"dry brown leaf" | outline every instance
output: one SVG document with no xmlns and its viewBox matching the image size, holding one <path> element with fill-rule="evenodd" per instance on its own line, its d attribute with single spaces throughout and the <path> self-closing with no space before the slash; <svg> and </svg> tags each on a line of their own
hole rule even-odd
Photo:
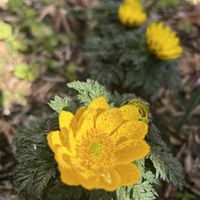
<svg viewBox="0 0 200 200">
<path fill-rule="evenodd" d="M 200 25 L 200 5 L 196 5 L 198 6 L 194 6 L 194 9 L 192 13 L 187 13 L 187 16 L 185 18 L 192 23 L 198 25 Z"/>
<path fill-rule="evenodd" d="M 0 134 L 4 134 L 6 137 L 9 144 L 11 145 L 13 141 L 14 129 L 10 124 L 3 119 L 0 119 L 0 130 L 1 130 Z"/>
</svg>

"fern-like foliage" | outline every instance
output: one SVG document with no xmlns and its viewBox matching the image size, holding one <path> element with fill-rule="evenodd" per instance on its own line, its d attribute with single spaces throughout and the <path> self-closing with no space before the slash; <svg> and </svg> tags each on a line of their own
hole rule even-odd
<svg viewBox="0 0 200 200">
<path fill-rule="evenodd" d="M 104 96 L 109 102 L 110 95 L 109 93 L 104 86 L 100 85 L 98 82 L 93 80 L 87 79 L 87 81 L 85 82 L 75 81 L 67 84 L 68 87 L 77 90 L 79 94 L 78 93 L 78 98 L 82 104 L 83 103 L 84 105 L 88 105 L 92 100 L 101 96 Z"/>
<path fill-rule="evenodd" d="M 88 191 L 81 187 L 73 187 L 63 184 L 60 179 L 60 175 L 52 152 L 47 144 L 46 135 L 51 131 L 59 129 L 58 124 L 58 115 L 57 113 L 52 116 L 42 120 L 30 123 L 30 126 L 19 130 L 15 138 L 16 152 L 19 163 L 15 173 L 15 183 L 18 189 L 18 199 L 21 200 L 89 200 L 153 200 L 159 198 L 156 189 L 159 184 L 159 180 L 170 181 L 176 185 L 181 186 L 183 181 L 182 179 L 181 166 L 173 157 L 166 145 L 162 140 L 159 132 L 154 125 L 150 122 L 150 129 L 147 137 L 148 141 L 151 146 L 151 154 L 145 159 L 136 162 L 141 172 L 141 180 L 137 184 L 126 187 L 119 188 L 117 191 L 111 192 L 107 192 L 103 190 L 96 190 Z M 116 93 L 114 95 L 109 93 L 102 85 L 95 81 L 87 80 L 87 82 L 76 81 L 67 85 L 79 92 L 78 98 L 74 98 L 72 99 L 56 97 L 50 102 L 50 106 L 59 113 L 62 108 L 66 108 L 72 112 L 77 107 L 81 105 L 86 105 L 94 99 L 100 96 L 103 96 L 110 100 L 111 105 L 116 106 L 122 105 L 136 98 L 134 94 L 120 95 Z"/>
<path fill-rule="evenodd" d="M 50 102 L 48 104 L 53 110 L 59 113 L 61 110 L 67 107 L 69 107 L 69 105 L 70 99 L 66 98 L 62 98 L 57 95 L 56 94 L 52 100 L 50 100 Z"/>
<path fill-rule="evenodd" d="M 107 86 L 108 88 L 125 90 L 131 92 L 136 88 L 141 89 L 141 88 L 148 94 L 152 95 L 162 86 L 166 86 L 175 93 L 180 89 L 180 75 L 177 66 L 178 61 L 164 61 L 151 54 L 148 49 L 146 43 L 146 25 L 135 29 L 125 27 L 118 21 L 118 2 L 112 0 L 108 2 L 103 0 L 102 6 L 94 11 L 94 17 L 97 22 L 92 35 L 87 40 L 84 47 L 86 60 L 89 66 L 89 70 L 92 78 Z"/>
<path fill-rule="evenodd" d="M 156 171 L 156 178 L 160 178 L 165 181 L 170 182 L 171 182 L 176 186 L 177 186 L 182 189 L 183 183 L 182 165 L 174 158 L 169 149 L 161 138 L 158 130 L 154 124 L 152 124 L 149 131 L 148 138 L 151 148 L 150 160 L 151 160 Z"/>
<path fill-rule="evenodd" d="M 65 109 L 69 110 L 67 111 L 71 111 L 73 112 L 76 108 L 76 104 L 73 99 L 72 99 L 68 97 L 62 98 L 57 95 L 56 94 L 52 100 L 50 100 L 50 102 L 48 104 L 52 109 L 58 113 L 62 110 Z"/>
</svg>

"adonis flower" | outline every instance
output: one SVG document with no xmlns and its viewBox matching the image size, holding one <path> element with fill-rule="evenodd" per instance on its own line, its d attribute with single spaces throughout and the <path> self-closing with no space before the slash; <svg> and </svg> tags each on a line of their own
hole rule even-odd
<svg viewBox="0 0 200 200">
<path fill-rule="evenodd" d="M 134 162 L 135 161 L 145 157 L 151 149 L 144 139 L 148 131 L 148 124 L 141 119 L 140 109 L 137 102 L 131 102 L 118 108 L 113 106 L 112 109 L 103 97 L 99 97 L 91 102 L 87 107 L 80 107 L 75 114 L 64 110 L 59 113 L 59 124 L 60 130 L 50 132 L 47 136 L 48 143 L 55 156 L 60 173 L 62 182 L 68 185 L 75 186 L 80 185 L 87 189 L 103 189 L 108 191 L 112 191 L 122 186 L 127 186 L 136 183 L 140 180 L 140 171 Z"/>
<path fill-rule="evenodd" d="M 140 1 L 141 0 L 125 0 L 119 7 L 118 13 L 121 23 L 125 25 L 130 27 L 139 26 L 143 24 L 146 21 L 147 17 L 146 13 L 143 11 L 143 7 Z"/>
<path fill-rule="evenodd" d="M 179 39 L 173 31 L 167 25 L 165 28 L 162 22 L 159 23 L 154 23 L 150 24 L 148 28 L 146 33 L 147 43 L 149 50 L 158 57 L 163 60 L 170 60 L 175 59 L 181 56 L 183 49 L 180 45 L 180 41 Z"/>
</svg>

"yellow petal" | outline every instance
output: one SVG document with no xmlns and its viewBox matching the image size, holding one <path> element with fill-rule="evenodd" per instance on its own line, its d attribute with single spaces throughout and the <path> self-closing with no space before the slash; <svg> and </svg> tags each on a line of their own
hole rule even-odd
<svg viewBox="0 0 200 200">
<path fill-rule="evenodd" d="M 149 145 L 143 140 L 136 141 L 134 140 L 130 140 L 132 141 L 128 141 L 121 144 L 115 152 L 116 160 L 117 158 L 117 163 L 122 164 L 128 163 L 135 160 L 139 160 L 139 159 L 143 158 L 149 153 L 150 149 Z"/>
<path fill-rule="evenodd" d="M 80 183 L 77 178 L 76 172 L 71 168 L 67 168 L 59 167 L 59 169 L 61 177 L 62 182 L 68 185 L 72 186 L 76 186 L 80 185 Z"/>
<path fill-rule="evenodd" d="M 88 131 L 89 130 L 93 129 L 95 125 L 95 120 L 98 113 L 98 111 L 90 108 L 87 108 L 84 112 L 82 116 L 81 116 L 79 121 L 78 124 L 77 130 L 76 137 L 81 135 Z"/>
<path fill-rule="evenodd" d="M 70 112 L 62 110 L 59 115 L 59 125 L 61 130 L 63 129 L 67 129 L 69 130 L 71 128 L 75 128 L 76 124 L 74 115 Z"/>
<path fill-rule="evenodd" d="M 179 43 L 180 39 L 176 36 L 176 33 L 172 31 L 170 27 L 162 25 L 164 24 L 162 23 L 154 23 L 156 24 L 151 24 L 147 29 L 147 34 L 146 32 L 147 40 L 147 41 L 149 48 L 152 53 L 157 55 L 157 57 L 163 60 L 170 60 L 175 59 L 181 56 L 182 51 L 177 51 L 177 49 L 181 48 L 180 44 Z"/>
<path fill-rule="evenodd" d="M 121 178 L 121 183 L 123 186 L 127 186 L 137 183 L 140 179 L 141 176 L 140 171 L 137 166 L 133 163 L 129 163 L 129 164 L 122 165 L 118 165 L 116 168 L 116 169 L 118 172 Z"/>
<path fill-rule="evenodd" d="M 99 187 L 100 188 L 102 188 L 107 191 L 113 191 L 120 187 L 120 183 L 121 181 L 120 176 L 118 172 L 115 170 L 113 169 L 111 170 L 101 174 L 100 176 Z"/>
<path fill-rule="evenodd" d="M 47 138 L 48 144 L 53 152 L 55 152 L 55 151 L 58 146 L 62 146 L 63 145 L 62 142 L 60 135 L 61 134 L 60 131 L 54 131 L 50 132 L 47 136 Z"/>
<path fill-rule="evenodd" d="M 63 145 L 68 149 L 69 152 L 70 150 L 70 153 L 73 149 L 73 143 L 75 139 L 74 134 L 74 133 L 73 129 L 69 129 L 69 130 L 65 128 L 63 128 L 60 135 Z"/>
<path fill-rule="evenodd" d="M 97 189 L 99 185 L 99 181 L 100 177 L 98 175 L 94 175 L 86 177 L 83 176 L 79 174 L 77 174 L 77 177 L 79 181 L 81 186 L 89 190 L 93 189 Z"/>
<path fill-rule="evenodd" d="M 114 108 L 111 109 L 107 111 L 105 111 L 98 116 L 96 122 L 96 128 L 99 130 L 103 131 L 105 133 L 109 133 L 107 134 L 111 133 L 123 123 L 123 119 L 121 114 L 119 110 L 120 109 Z"/>
<path fill-rule="evenodd" d="M 87 108 L 83 106 L 81 107 L 76 111 L 75 116 L 78 122 L 86 109 Z"/>
<path fill-rule="evenodd" d="M 146 13 L 143 11 L 143 7 L 141 3 L 141 2 L 133 0 L 128 0 L 124 2 L 119 6 L 118 12 L 119 18 L 119 19 L 124 25 L 132 27 L 141 25 L 146 21 L 147 17 Z"/>
<path fill-rule="evenodd" d="M 109 105 L 104 97 L 100 97 L 94 100 L 89 104 L 88 108 L 96 109 L 100 109 L 107 110 L 109 109 Z"/>
<path fill-rule="evenodd" d="M 134 6 L 132 5 L 137 6 L 142 8 L 142 5 L 140 1 L 141 0 L 124 0 L 124 2 L 123 3 L 128 6 Z"/>
<path fill-rule="evenodd" d="M 140 116 L 139 109 L 138 107 L 131 105 L 125 105 L 119 108 L 119 111 L 120 109 L 122 115 L 125 121 L 126 120 L 138 120 Z"/>
<path fill-rule="evenodd" d="M 62 146 L 60 146 L 56 148 L 55 153 L 55 159 L 57 162 L 59 167 L 66 167 L 64 168 L 68 167 L 69 169 L 70 165 L 70 161 L 69 152 L 66 147 Z"/>
<path fill-rule="evenodd" d="M 124 137 L 124 140 L 130 139 L 139 140 L 145 139 L 144 138 L 148 131 L 148 125 L 145 123 L 141 121 L 128 121 L 124 123 L 113 133 L 112 137 L 116 140 L 122 140 L 122 142 Z"/>
</svg>

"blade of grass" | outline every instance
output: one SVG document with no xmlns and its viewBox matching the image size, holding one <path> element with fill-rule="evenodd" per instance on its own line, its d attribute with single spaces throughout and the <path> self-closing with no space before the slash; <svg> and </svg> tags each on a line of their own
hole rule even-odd
<svg viewBox="0 0 200 200">
<path fill-rule="evenodd" d="M 179 134 L 181 129 L 182 129 L 183 126 L 187 121 L 191 115 L 191 114 L 195 108 L 196 108 L 199 103 L 200 105 L 200 86 L 194 94 L 192 98 L 191 102 L 188 107 L 185 113 L 185 114 L 179 123 L 177 128 L 176 133 Z"/>
</svg>

